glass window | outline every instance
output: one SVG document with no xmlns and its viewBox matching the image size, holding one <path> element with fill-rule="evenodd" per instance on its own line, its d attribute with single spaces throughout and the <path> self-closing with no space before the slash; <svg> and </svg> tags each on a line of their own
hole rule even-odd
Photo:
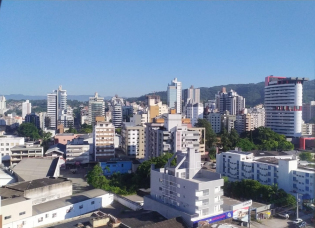
<svg viewBox="0 0 315 228">
<path fill-rule="evenodd" d="M 4 219 L 6 220 L 11 218 L 11 216 L 5 216 Z"/>
<path fill-rule="evenodd" d="M 53 213 L 52 215 L 52 219 L 53 218 L 57 217 L 57 213 Z"/>
<path fill-rule="evenodd" d="M 27 212 L 24 211 L 19 213 L 20 216 L 25 214 Z"/>
</svg>

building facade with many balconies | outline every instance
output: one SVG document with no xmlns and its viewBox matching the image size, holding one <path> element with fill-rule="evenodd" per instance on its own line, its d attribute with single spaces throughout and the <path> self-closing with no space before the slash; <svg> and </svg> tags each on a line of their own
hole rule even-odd
<svg viewBox="0 0 315 228">
<path fill-rule="evenodd" d="M 94 156 L 95 161 L 102 161 L 107 160 L 110 158 L 114 157 L 115 153 L 114 141 L 115 133 L 115 127 L 112 123 L 108 122 L 104 122 L 98 121 L 94 124 L 93 135 Z"/>
</svg>

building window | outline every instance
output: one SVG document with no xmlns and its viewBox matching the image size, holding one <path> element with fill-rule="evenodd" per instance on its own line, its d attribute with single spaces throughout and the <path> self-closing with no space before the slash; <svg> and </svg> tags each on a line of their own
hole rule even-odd
<svg viewBox="0 0 315 228">
<path fill-rule="evenodd" d="M 159 187 L 159 190 L 162 191 L 162 187 Z"/>
<path fill-rule="evenodd" d="M 24 211 L 19 213 L 20 216 L 25 214 L 27 212 Z"/>
<path fill-rule="evenodd" d="M 83 205 L 81 205 L 80 204 L 79 209 L 82 209 L 83 207 Z"/>
<path fill-rule="evenodd" d="M 91 205 L 95 204 L 95 201 L 93 201 L 92 200 Z"/>
<path fill-rule="evenodd" d="M 38 222 L 42 222 L 43 221 L 43 217 L 39 217 L 41 218 L 38 218 Z"/>
<path fill-rule="evenodd" d="M 52 215 L 52 219 L 53 218 L 57 217 L 57 213 L 53 213 Z"/>
<path fill-rule="evenodd" d="M 11 216 L 5 216 L 4 219 L 7 220 L 11 218 Z"/>
<path fill-rule="evenodd" d="M 46 213 L 45 218 L 49 218 L 49 214 L 47 214 Z"/>
<path fill-rule="evenodd" d="M 202 209 L 202 215 L 207 215 L 209 213 L 209 209 L 207 207 L 206 209 Z"/>
</svg>

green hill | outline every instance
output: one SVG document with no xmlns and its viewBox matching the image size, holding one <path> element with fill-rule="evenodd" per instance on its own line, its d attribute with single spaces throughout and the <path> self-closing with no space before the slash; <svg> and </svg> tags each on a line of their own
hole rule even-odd
<svg viewBox="0 0 315 228">
<path fill-rule="evenodd" d="M 221 87 L 226 87 L 227 91 L 231 90 L 231 89 L 235 91 L 246 99 L 246 106 L 250 106 L 250 107 L 254 106 L 258 104 L 264 103 L 264 81 L 259 83 L 243 84 L 231 84 L 218 86 L 208 87 L 200 87 L 200 98 L 202 102 L 213 99 L 215 98 L 215 94 L 223 88 Z M 303 102 L 307 102 L 315 100 L 315 80 L 313 80 L 304 82 L 303 91 Z M 138 97 L 128 98 L 127 100 L 131 102 L 136 101 L 145 101 L 147 95 L 152 95 L 152 93 Z M 154 93 L 160 96 L 163 103 L 166 103 L 167 95 L 166 91 L 162 91 Z"/>
</svg>

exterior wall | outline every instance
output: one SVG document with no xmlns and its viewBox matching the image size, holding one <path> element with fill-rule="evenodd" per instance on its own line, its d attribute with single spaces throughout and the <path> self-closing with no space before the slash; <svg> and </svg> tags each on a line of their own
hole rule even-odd
<svg viewBox="0 0 315 228">
<path fill-rule="evenodd" d="M 29 103 L 29 100 L 26 100 L 26 101 L 22 103 L 22 118 L 25 118 L 26 115 L 31 113 L 31 103 Z"/>
<path fill-rule="evenodd" d="M 16 146 L 12 148 L 11 149 L 11 155 L 10 164 L 13 165 L 19 163 L 22 159 L 27 158 L 39 157 L 43 157 L 43 147 L 35 146 Z"/>
<path fill-rule="evenodd" d="M 219 113 L 210 113 L 208 116 L 208 120 L 210 123 L 214 132 L 217 134 L 221 132 L 221 114 Z"/>
<path fill-rule="evenodd" d="M 310 170 L 298 169 L 297 166 L 297 160 L 280 159 L 278 164 L 265 163 L 254 160 L 253 154 L 249 153 L 242 153 L 225 152 L 217 155 L 216 161 L 216 172 L 228 177 L 230 181 L 239 181 L 243 179 L 251 179 L 256 180 L 263 184 L 270 185 L 276 184 L 287 192 L 290 193 L 296 193 L 314 195 L 314 182 L 315 172 Z"/>
<path fill-rule="evenodd" d="M 49 211 L 32 216 L 3 226 L 3 228 L 14 228 L 21 224 L 25 222 L 24 228 L 30 228 L 42 226 L 57 222 L 67 219 L 79 216 L 93 211 L 109 205 L 113 202 L 113 195 L 107 192 L 106 194 L 73 204 L 62 207 Z"/>
<path fill-rule="evenodd" d="M 52 91 L 54 92 L 50 94 L 47 94 L 47 117 L 51 118 L 50 119 L 50 123 L 49 127 L 55 129 L 56 129 L 57 125 L 57 93 L 56 91 Z"/>
<path fill-rule="evenodd" d="M 134 158 L 141 159 L 145 157 L 145 137 L 144 133 L 145 129 L 143 126 L 128 126 L 124 123 L 121 130 L 122 142 L 122 149 L 126 155 L 132 158 Z"/>
<path fill-rule="evenodd" d="M 94 127 L 94 134 L 93 139 L 94 149 L 95 161 L 100 161 L 104 159 L 107 159 L 111 157 L 114 157 L 115 153 L 114 141 L 115 133 L 115 128 L 113 124 L 106 122 L 96 122 L 95 126 Z"/>
<path fill-rule="evenodd" d="M 99 163 L 101 167 L 103 170 L 103 174 L 106 176 L 110 176 L 114 174 L 115 173 L 130 173 L 132 170 L 132 161 L 109 161 L 107 162 L 101 162 Z"/>
<path fill-rule="evenodd" d="M 167 90 L 167 102 L 168 106 L 170 109 L 172 108 L 176 109 L 176 113 L 180 114 L 182 111 L 182 103 L 181 105 L 182 99 L 182 83 L 178 81 L 177 82 L 177 78 L 174 78 L 174 80 L 172 80 L 171 84 L 168 85 Z"/>
<path fill-rule="evenodd" d="M 15 146 L 24 145 L 24 137 L 17 137 L 11 136 L 7 136 L 5 137 L 0 137 L 0 149 L 1 155 L 3 160 L 10 160 L 11 150 L 11 148 Z"/>
<path fill-rule="evenodd" d="M 150 105 L 149 108 L 149 121 L 150 123 L 153 122 L 153 118 L 157 117 L 159 114 L 159 106 L 157 105 L 153 105 L 155 106 Z"/>
<path fill-rule="evenodd" d="M 11 225 L 13 222 L 20 220 L 23 220 L 27 218 L 32 216 L 32 201 L 30 200 L 25 200 L 19 202 L 3 206 L 2 205 L 1 211 L 2 209 L 2 223 L 4 228 L 8 227 L 13 228 Z"/>
<path fill-rule="evenodd" d="M 119 202 L 121 204 L 134 211 L 137 211 L 143 209 L 143 207 L 139 204 L 141 203 L 137 203 L 130 200 L 126 198 L 115 194 L 114 196 L 114 200 Z"/>
<path fill-rule="evenodd" d="M 27 198 L 31 199 L 32 203 L 32 205 L 35 205 L 50 201 L 64 197 L 72 195 L 72 182 L 70 181 L 67 181 L 63 182 L 38 188 L 26 190 L 24 193 L 24 197 Z"/>
<path fill-rule="evenodd" d="M 56 134 L 54 138 L 55 138 L 55 142 L 54 143 L 56 144 L 61 143 L 59 144 L 67 145 L 67 143 L 72 141 L 72 140 L 81 136 L 81 134 L 72 134 L 65 133 L 63 134 Z"/>
<path fill-rule="evenodd" d="M 88 124 L 90 125 L 94 125 L 95 121 L 95 118 L 98 116 L 105 116 L 105 105 L 104 98 L 98 96 L 98 93 L 95 93 L 95 96 L 89 98 L 88 118 Z"/>
<path fill-rule="evenodd" d="M 71 164 L 81 163 L 82 164 L 89 163 L 90 145 L 66 145 L 66 163 Z"/>
</svg>

